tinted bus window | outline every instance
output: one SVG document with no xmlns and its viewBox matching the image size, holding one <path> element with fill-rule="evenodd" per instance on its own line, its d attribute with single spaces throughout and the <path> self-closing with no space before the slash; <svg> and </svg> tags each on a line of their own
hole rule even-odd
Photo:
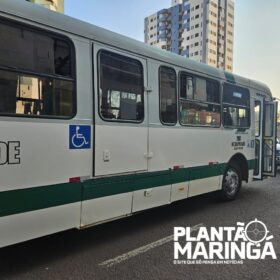
<svg viewBox="0 0 280 280">
<path fill-rule="evenodd" d="M 73 66 L 74 64 L 73 51 L 67 40 L 54 37 L 49 34 L 40 33 L 35 30 L 28 29 L 22 26 L 10 25 L 0 22 L 0 34 L 1 38 L 0 51 L 0 115 L 7 115 L 28 116 L 39 117 L 54 117 L 71 118 L 75 113 L 75 83 Z"/>
<path fill-rule="evenodd" d="M 71 49 L 69 44 L 65 41 L 49 36 L 20 27 L 12 26 L 0 23 L 0 34 L 1 38 L 0 51 L 0 65 L 3 66 L 35 72 L 53 75 L 60 75 L 69 77 L 73 76 L 71 66 Z"/>
<path fill-rule="evenodd" d="M 177 92 L 176 94 L 177 88 L 176 73 L 174 69 L 166 67 L 160 67 L 159 77 L 160 87 L 160 117 L 161 121 L 165 124 L 173 124 L 173 125 L 177 123 Z"/>
<path fill-rule="evenodd" d="M 144 118 L 144 101 L 143 68 L 141 62 L 137 60 L 117 54 L 106 51 L 101 51 L 99 55 L 99 73 L 100 77 L 99 106 L 100 114 L 102 118 L 113 121 L 134 121 L 141 122 Z"/>
<path fill-rule="evenodd" d="M 238 128 L 248 128 L 250 125 L 250 94 L 248 89 L 233 85 L 229 84 L 224 84 L 223 99 L 223 123 L 225 127 Z"/>
<path fill-rule="evenodd" d="M 224 103 L 233 104 L 241 106 L 250 107 L 250 97 L 249 90 L 241 87 L 229 84 L 224 84 L 224 88 L 223 101 Z"/>
</svg>

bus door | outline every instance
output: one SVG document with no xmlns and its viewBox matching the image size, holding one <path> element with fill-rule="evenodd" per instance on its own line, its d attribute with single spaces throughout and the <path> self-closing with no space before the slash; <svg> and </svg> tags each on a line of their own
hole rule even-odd
<svg viewBox="0 0 280 280">
<path fill-rule="evenodd" d="M 100 176 L 136 172 L 143 171 L 147 171 L 147 159 L 145 156 L 147 153 L 148 130 L 147 125 L 147 97 L 145 89 L 147 85 L 146 70 L 146 60 L 130 54 L 121 52 L 102 45 L 95 44 L 94 48 L 96 84 L 97 86 L 95 117 L 96 121 L 95 128 L 95 176 Z"/>
<path fill-rule="evenodd" d="M 256 160 L 255 162 L 254 179 L 261 180 L 263 179 L 263 176 L 276 176 L 276 148 L 277 126 L 277 102 L 274 101 L 268 102 L 262 97 L 258 97 L 255 101 L 255 155 Z"/>
</svg>

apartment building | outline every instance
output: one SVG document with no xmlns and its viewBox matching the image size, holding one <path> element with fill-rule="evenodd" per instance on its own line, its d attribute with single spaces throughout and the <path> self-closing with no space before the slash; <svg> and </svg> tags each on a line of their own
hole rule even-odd
<svg viewBox="0 0 280 280">
<path fill-rule="evenodd" d="M 150 45 L 159 47 L 164 49 L 212 66 L 231 72 L 233 71 L 233 55 L 234 33 L 234 2 L 231 0 L 172 0 L 172 7 L 161 10 L 145 18 L 145 42 Z"/>
<path fill-rule="evenodd" d="M 41 5 L 51 10 L 56 11 L 62 13 L 64 13 L 64 0 L 25 0 L 27 1 Z"/>
</svg>

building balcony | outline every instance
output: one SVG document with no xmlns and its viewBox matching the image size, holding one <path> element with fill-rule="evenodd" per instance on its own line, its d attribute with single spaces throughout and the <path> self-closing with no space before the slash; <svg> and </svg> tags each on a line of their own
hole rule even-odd
<svg viewBox="0 0 280 280">
<path fill-rule="evenodd" d="M 187 14 L 183 16 L 182 19 L 183 21 L 186 20 L 190 19 L 190 15 L 188 14 Z"/>
<path fill-rule="evenodd" d="M 159 24 L 158 30 L 161 31 L 167 30 L 168 28 L 166 24 L 161 24 L 160 26 Z"/>
<path fill-rule="evenodd" d="M 189 11 L 190 9 L 190 4 L 186 5 L 183 5 L 183 10 L 185 13 Z"/>
<path fill-rule="evenodd" d="M 169 16 L 160 16 L 159 18 L 159 22 L 162 22 L 167 21 L 168 17 Z"/>
<path fill-rule="evenodd" d="M 158 35 L 158 40 L 166 40 L 167 38 L 166 33 L 163 33 Z"/>
<path fill-rule="evenodd" d="M 160 13 L 158 19 L 159 23 L 160 22 L 171 20 L 170 13 L 168 12 L 163 12 L 165 13 Z"/>
</svg>

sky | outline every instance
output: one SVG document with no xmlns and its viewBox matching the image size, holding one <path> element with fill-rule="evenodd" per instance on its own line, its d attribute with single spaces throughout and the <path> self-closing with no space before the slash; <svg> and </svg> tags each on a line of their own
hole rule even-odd
<svg viewBox="0 0 280 280">
<path fill-rule="evenodd" d="M 266 83 L 270 88 L 274 96 L 280 98 L 280 0 L 235 0 L 235 28 L 234 51 L 234 73 L 256 80 Z M 171 4 L 171 0 L 101 0 L 85 0 L 81 1 L 73 0 L 65 0 L 65 13 L 71 16 L 141 41 L 144 41 L 144 18 L 163 8 L 168 8 Z"/>
</svg>

